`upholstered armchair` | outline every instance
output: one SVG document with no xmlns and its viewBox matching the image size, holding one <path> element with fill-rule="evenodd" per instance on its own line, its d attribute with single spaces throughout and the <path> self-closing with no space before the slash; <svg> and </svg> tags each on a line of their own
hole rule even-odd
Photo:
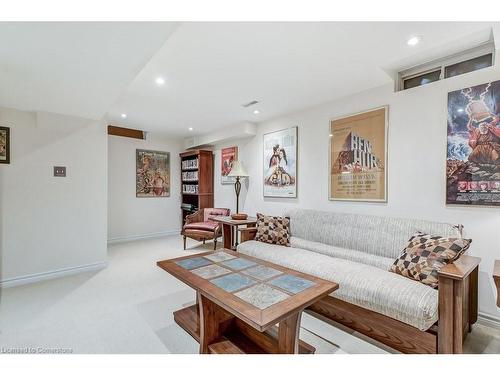
<svg viewBox="0 0 500 375">
<path fill-rule="evenodd" d="M 214 250 L 216 249 L 217 243 L 217 238 L 222 235 L 221 224 L 210 219 L 216 216 L 230 216 L 230 209 L 224 208 L 206 208 L 197 211 L 190 215 L 186 216 L 185 223 L 182 229 L 184 251 L 186 248 L 186 238 L 188 237 L 204 243 L 207 240 L 214 239 Z"/>
</svg>

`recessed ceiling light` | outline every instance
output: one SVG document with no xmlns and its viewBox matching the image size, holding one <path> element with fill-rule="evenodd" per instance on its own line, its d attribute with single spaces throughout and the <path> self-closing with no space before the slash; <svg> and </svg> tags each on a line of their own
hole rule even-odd
<svg viewBox="0 0 500 375">
<path fill-rule="evenodd" d="M 459 108 L 458 107 L 457 112 L 461 113 L 465 110 L 463 108 Z"/>
<path fill-rule="evenodd" d="M 253 113 L 257 115 L 258 114 L 261 112 L 258 110 L 254 110 Z"/>
<path fill-rule="evenodd" d="M 191 126 L 190 128 L 189 126 L 188 131 L 193 131 L 194 130 Z"/>
<path fill-rule="evenodd" d="M 126 117 L 127 119 L 127 114 L 123 113 L 121 114 L 121 118 L 125 119 Z"/>
<path fill-rule="evenodd" d="M 413 36 L 407 40 L 407 45 L 411 46 L 415 46 L 416 45 L 421 41 L 421 37 L 419 36 Z"/>
<path fill-rule="evenodd" d="M 165 79 L 161 77 L 157 77 L 155 81 L 158 86 L 163 86 L 165 83 Z"/>
</svg>

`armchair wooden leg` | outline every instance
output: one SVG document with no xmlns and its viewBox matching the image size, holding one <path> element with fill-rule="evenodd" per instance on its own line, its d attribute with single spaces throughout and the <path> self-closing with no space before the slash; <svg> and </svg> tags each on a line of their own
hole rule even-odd
<svg viewBox="0 0 500 375">
<path fill-rule="evenodd" d="M 185 251 L 186 249 L 186 237 L 184 234 L 183 239 L 183 247 Z"/>
<path fill-rule="evenodd" d="M 215 237 L 214 240 L 214 249 L 212 250 L 216 250 L 217 246 L 217 237 Z"/>
<path fill-rule="evenodd" d="M 207 240 L 203 239 L 203 243 L 204 245 L 206 241 Z"/>
</svg>

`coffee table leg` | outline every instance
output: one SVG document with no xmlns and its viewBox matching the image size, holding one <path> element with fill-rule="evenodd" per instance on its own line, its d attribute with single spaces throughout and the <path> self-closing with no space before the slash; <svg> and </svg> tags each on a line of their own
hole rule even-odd
<svg viewBox="0 0 500 375">
<path fill-rule="evenodd" d="M 208 299 L 200 293 L 198 293 L 200 314 L 200 354 L 209 354 L 208 346 L 218 340 L 222 336 L 224 327 L 224 322 L 228 320 L 228 314 L 220 307 Z"/>
<path fill-rule="evenodd" d="M 302 311 L 292 315 L 279 323 L 278 334 L 278 353 L 283 354 L 298 354 L 299 334 L 301 315 Z"/>
<path fill-rule="evenodd" d="M 223 225 L 223 232 L 224 248 L 227 249 L 232 249 L 232 228 L 230 225 L 224 224 Z"/>
</svg>

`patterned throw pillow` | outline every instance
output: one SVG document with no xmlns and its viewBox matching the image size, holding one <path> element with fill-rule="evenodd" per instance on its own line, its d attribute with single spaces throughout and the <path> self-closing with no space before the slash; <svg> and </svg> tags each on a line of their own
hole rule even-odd
<svg viewBox="0 0 500 375">
<path fill-rule="evenodd" d="M 426 285 L 436 288 L 438 287 L 438 271 L 446 265 L 459 258 L 469 247 L 472 239 L 450 238 L 426 234 L 421 232 L 416 232 L 410 239 L 408 244 L 399 257 L 391 267 L 390 271 L 421 282 Z"/>
<path fill-rule="evenodd" d="M 255 240 L 267 243 L 281 245 L 286 246 L 290 246 L 290 240 L 289 219 L 284 217 L 268 216 L 258 213 L 257 214 L 257 231 L 256 235 Z"/>
</svg>

